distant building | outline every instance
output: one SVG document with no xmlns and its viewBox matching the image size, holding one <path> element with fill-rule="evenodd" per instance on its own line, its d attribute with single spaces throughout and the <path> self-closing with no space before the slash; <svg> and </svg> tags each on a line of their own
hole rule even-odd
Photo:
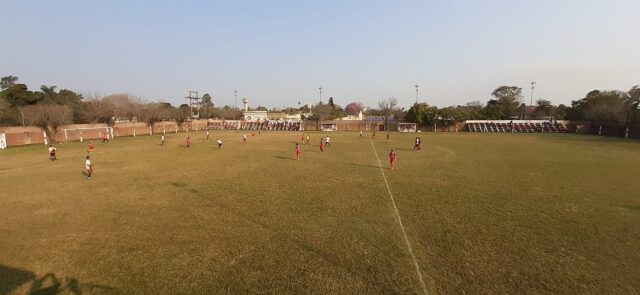
<svg viewBox="0 0 640 295">
<path fill-rule="evenodd" d="M 365 119 L 361 110 L 358 115 L 349 115 L 345 117 L 340 118 L 339 120 L 348 120 L 361 121 Z"/>
<path fill-rule="evenodd" d="M 243 119 L 250 122 L 267 121 L 301 121 L 301 114 L 288 114 L 284 112 L 280 111 L 269 111 L 249 110 L 248 99 L 244 97 L 243 102 Z"/>
</svg>

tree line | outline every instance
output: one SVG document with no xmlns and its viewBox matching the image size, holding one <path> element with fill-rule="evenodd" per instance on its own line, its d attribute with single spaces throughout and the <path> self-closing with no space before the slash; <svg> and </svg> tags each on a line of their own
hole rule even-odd
<svg viewBox="0 0 640 295">
<path fill-rule="evenodd" d="M 417 123 L 421 127 L 434 126 L 432 125 L 446 126 L 467 120 L 505 120 L 528 119 L 551 119 L 581 121 L 591 122 L 594 126 L 606 124 L 623 128 L 640 125 L 640 87 L 636 84 L 628 91 L 592 90 L 582 98 L 572 101 L 570 105 L 561 104 L 557 105 L 552 104 L 549 100 L 537 99 L 534 106 L 527 106 L 523 101 L 522 88 L 514 86 L 500 86 L 491 93 L 491 98 L 484 104 L 478 101 L 470 102 L 464 105 L 451 106 L 440 108 L 423 103 L 414 104 L 407 112 L 405 117 L 406 121 Z"/>
<path fill-rule="evenodd" d="M 186 104 L 175 107 L 165 102 L 148 102 L 128 94 L 114 94 L 101 97 L 97 95 L 86 95 L 87 97 L 68 89 L 59 89 L 55 86 L 42 85 L 38 90 L 32 91 L 24 84 L 18 83 L 18 78 L 14 76 L 8 76 L 0 78 L 0 126 L 24 126 L 28 125 L 41 127 L 51 136 L 56 132 L 59 126 L 69 124 L 103 123 L 112 126 L 117 122 L 143 122 L 150 126 L 154 123 L 160 121 L 175 121 L 180 125 L 192 119 L 192 109 Z M 199 111 L 201 118 L 212 118 L 241 119 L 241 111 L 227 106 L 220 108 L 215 107 L 209 94 L 205 94 L 202 98 Z"/>
<path fill-rule="evenodd" d="M 440 107 L 419 103 L 412 105 L 408 110 L 398 106 L 398 98 L 388 98 L 379 101 L 377 107 L 365 107 L 362 103 L 352 102 L 343 107 L 335 103 L 331 96 L 327 103 L 320 102 L 310 107 L 289 108 L 282 111 L 291 114 L 303 113 L 303 119 L 319 121 L 339 119 L 348 115 L 358 115 L 361 111 L 366 116 L 380 116 L 385 125 L 391 120 L 413 122 L 423 128 L 435 125 L 442 126 L 449 126 L 468 120 L 559 119 L 587 121 L 597 125 L 608 124 L 623 128 L 634 125 L 640 125 L 640 88 L 637 84 L 627 91 L 592 90 L 582 98 L 572 101 L 570 105 L 554 105 L 549 100 L 537 99 L 535 106 L 527 106 L 523 101 L 523 89 L 516 86 L 500 86 L 491 93 L 491 98 L 485 103 L 473 101 L 463 105 Z M 192 109 L 186 103 L 176 107 L 164 102 L 147 102 L 137 97 L 127 94 L 114 94 L 101 97 L 97 95 L 82 95 L 68 89 L 59 89 L 55 86 L 42 85 L 38 90 L 32 91 L 24 84 L 18 83 L 18 78 L 13 75 L 0 78 L 0 126 L 32 125 L 41 127 L 54 134 L 60 125 L 75 123 L 103 123 L 111 126 L 117 122 L 144 122 L 149 125 L 159 121 L 171 120 L 181 124 L 191 119 Z M 228 106 L 216 107 L 210 94 L 204 94 L 198 111 L 201 118 L 242 119 L 242 112 L 236 108 Z M 253 110 L 268 110 L 260 106 Z"/>
</svg>

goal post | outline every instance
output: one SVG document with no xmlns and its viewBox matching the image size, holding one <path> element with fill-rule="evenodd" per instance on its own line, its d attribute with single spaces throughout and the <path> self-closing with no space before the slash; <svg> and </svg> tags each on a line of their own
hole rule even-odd
<svg viewBox="0 0 640 295">
<path fill-rule="evenodd" d="M 321 131 L 326 132 L 330 132 L 337 131 L 337 124 L 333 123 L 324 123 L 320 125 Z"/>
<path fill-rule="evenodd" d="M 6 149 L 7 147 L 7 145 L 6 136 L 4 132 L 0 132 L 0 149 Z"/>
<path fill-rule="evenodd" d="M 76 140 L 82 142 L 86 139 L 99 139 L 106 135 L 108 139 L 113 139 L 114 137 L 113 131 L 113 127 L 94 127 L 92 128 L 73 128 L 63 129 L 64 138 L 65 142 Z"/>
<path fill-rule="evenodd" d="M 415 123 L 400 122 L 402 123 L 398 123 L 398 132 L 417 132 L 417 124 Z"/>
</svg>

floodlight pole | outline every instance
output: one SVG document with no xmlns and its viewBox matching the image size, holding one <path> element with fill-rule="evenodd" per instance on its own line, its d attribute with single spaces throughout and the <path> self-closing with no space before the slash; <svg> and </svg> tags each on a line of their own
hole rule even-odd
<svg viewBox="0 0 640 295">
<path fill-rule="evenodd" d="M 533 101 L 534 91 L 536 83 L 537 82 L 532 81 L 531 84 L 531 92 L 530 105 L 533 105 Z"/>
<path fill-rule="evenodd" d="M 415 85 L 416 91 L 416 105 L 418 104 L 419 98 L 419 85 L 417 84 Z"/>
<path fill-rule="evenodd" d="M 321 104 L 322 102 L 322 93 L 323 87 L 319 87 L 318 90 L 319 88 L 320 102 Z"/>
<path fill-rule="evenodd" d="M 234 91 L 235 102 L 235 106 L 237 110 L 238 109 L 237 100 L 237 95 L 238 91 L 236 88 Z"/>
</svg>

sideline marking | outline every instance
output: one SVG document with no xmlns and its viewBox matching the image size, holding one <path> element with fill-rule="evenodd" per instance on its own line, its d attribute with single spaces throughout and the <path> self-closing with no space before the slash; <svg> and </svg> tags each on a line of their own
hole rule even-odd
<svg viewBox="0 0 640 295">
<path fill-rule="evenodd" d="M 408 238 L 404 227 L 398 210 L 393 196 L 391 191 L 379 158 L 373 140 L 370 139 L 371 145 L 372 146 L 381 172 L 386 186 L 394 209 L 395 213 L 397 219 L 410 255 L 416 270 L 417 275 L 424 293 L 424 294 L 428 294 L 427 287 L 422 276 L 420 268 L 416 258 L 413 252 L 410 242 Z"/>
</svg>

